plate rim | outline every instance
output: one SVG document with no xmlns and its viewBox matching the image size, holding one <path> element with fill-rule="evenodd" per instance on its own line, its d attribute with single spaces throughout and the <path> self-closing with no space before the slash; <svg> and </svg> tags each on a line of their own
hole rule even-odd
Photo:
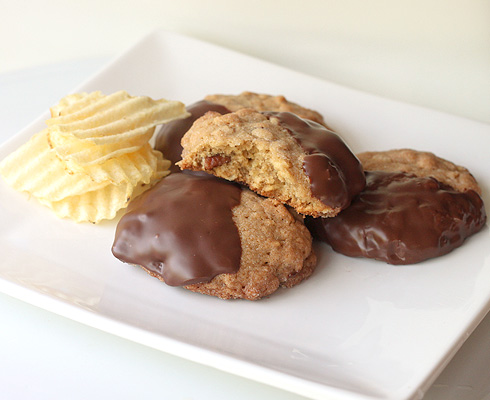
<svg viewBox="0 0 490 400">
<path fill-rule="evenodd" d="M 139 329 L 125 323 L 114 320 L 108 316 L 97 315 L 71 304 L 63 302 L 58 298 L 23 287 L 0 276 L 0 291 L 18 299 L 46 310 L 95 328 L 148 346 L 193 361 L 263 383 L 282 388 L 286 385 L 291 392 L 319 399 L 326 395 L 336 395 L 341 394 L 346 399 L 378 399 L 378 397 L 361 396 L 349 391 L 320 384 L 254 364 L 190 344 L 180 342 L 160 334 L 145 333 L 156 337 L 168 343 L 184 345 L 185 349 L 181 347 L 181 351 L 188 355 L 182 355 L 180 351 L 174 352 L 169 348 L 157 344 L 155 339 L 147 338 L 147 342 L 133 339 L 132 334 L 122 335 L 117 330 L 134 331 L 134 334 L 142 335 Z M 109 70 L 123 58 L 147 41 L 161 35 L 177 37 L 197 43 L 204 43 L 228 52 L 244 55 L 241 53 L 194 38 L 172 32 L 157 30 L 145 36 L 120 54 L 105 64 L 101 69 L 90 76 L 72 90 L 80 90 L 102 73 Z M 461 338 L 460 343 L 456 343 L 449 351 L 452 355 L 441 360 L 440 364 L 434 367 L 434 373 L 421 383 L 420 387 L 414 389 L 409 398 L 417 396 L 420 390 L 425 391 L 449 362 L 467 338 Z M 353 92 L 392 102 L 449 116 L 490 128 L 487 124 L 461 117 L 390 99 L 353 89 L 347 88 Z M 6 141 L 1 144 L 2 149 L 11 145 L 11 143 L 22 138 L 23 132 L 28 131 L 46 117 L 47 113 L 44 113 Z M 280 66 L 251 56 L 245 55 L 251 59 L 267 63 L 274 67 L 288 70 L 322 82 L 327 82 L 344 89 L 345 87 Z M 223 367 L 212 362 L 206 362 L 200 357 L 195 357 L 191 354 L 198 349 L 197 353 L 204 353 L 206 358 L 214 358 L 218 356 L 219 362 L 227 361 Z M 475 318 L 471 331 L 475 329 L 487 313 L 490 304 L 487 300 L 486 307 Z M 243 373 L 238 373 L 225 368 L 231 363 Z M 35 298 L 35 302 L 25 301 L 26 298 Z M 271 383 L 270 377 L 275 379 L 277 383 Z M 109 323 L 104 324 L 104 319 L 109 319 Z M 258 368 L 260 373 L 255 372 Z"/>
</svg>

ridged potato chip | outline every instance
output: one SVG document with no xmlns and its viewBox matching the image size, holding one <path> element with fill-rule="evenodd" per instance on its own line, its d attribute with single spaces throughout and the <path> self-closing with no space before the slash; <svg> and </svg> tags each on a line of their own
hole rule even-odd
<svg viewBox="0 0 490 400">
<path fill-rule="evenodd" d="M 71 160 L 80 166 L 87 165 L 99 164 L 124 154 L 131 153 L 138 150 L 150 140 L 154 132 L 154 127 L 138 136 L 124 141 L 117 141 L 107 144 L 97 144 L 89 140 L 84 141 L 68 135 L 60 135 L 50 129 L 49 136 L 49 142 L 51 147 L 62 160 Z"/>
<path fill-rule="evenodd" d="M 51 116 L 54 117 L 58 117 L 64 115 L 73 113 L 78 110 L 84 107 L 88 104 L 105 96 L 100 91 L 96 91 L 91 93 L 77 93 L 65 96 L 64 98 L 60 100 L 58 104 L 50 108 Z"/>
<path fill-rule="evenodd" d="M 41 197 L 39 201 L 53 210 L 56 215 L 61 218 L 69 218 L 77 222 L 88 222 L 97 223 L 104 219 L 111 219 L 115 217 L 117 211 L 127 206 L 131 198 L 132 193 L 134 189 L 129 183 L 118 185 L 109 185 L 99 190 L 92 191 L 76 196 L 69 197 L 56 201 L 52 201 Z"/>
<path fill-rule="evenodd" d="M 149 143 L 157 125 L 174 119 L 188 116 L 184 105 L 178 101 L 154 100 L 148 97 L 131 97 L 126 91 L 120 91 L 107 96 L 98 92 L 73 94 L 61 99 L 59 103 L 51 108 L 51 117 L 46 123 L 48 127 L 36 135 L 0 163 L 0 173 L 14 189 L 28 193 L 50 208 L 59 216 L 73 219 L 78 222 L 87 221 L 96 223 L 104 219 L 113 219 L 119 209 L 126 207 L 129 201 L 169 173 L 170 162 L 164 159 L 161 153 L 153 149 Z"/>
<path fill-rule="evenodd" d="M 77 222 L 85 222 L 98 223 L 102 220 L 107 219 L 113 219 L 119 210 L 126 207 L 131 200 L 150 188 L 160 179 L 169 174 L 168 166 L 161 157 L 161 161 L 157 162 L 158 166 L 151 176 L 147 177 L 146 181 L 140 181 L 135 185 L 128 182 L 123 182 L 119 184 L 110 184 L 100 189 L 73 196 L 67 197 L 57 201 L 52 201 L 45 198 L 37 199 L 43 204 L 52 209 L 55 214 L 61 218 L 69 218 Z"/>
<path fill-rule="evenodd" d="M 97 98 L 86 104 L 86 98 L 90 95 L 66 101 L 69 112 L 58 106 L 55 113 L 61 115 L 50 118 L 46 123 L 50 129 L 50 142 L 53 148 L 62 159 L 71 159 L 79 164 L 87 164 L 100 163 L 117 156 L 134 151 L 148 142 L 154 132 L 155 126 L 187 115 L 183 104 L 175 101 L 159 100 L 154 100 L 148 97 L 132 97 L 124 91 L 120 91 L 108 96 Z M 84 106 L 80 108 L 76 107 L 77 101 L 83 102 Z"/>
<path fill-rule="evenodd" d="M 77 195 L 102 188 L 110 183 L 110 181 L 94 180 L 87 174 L 82 172 L 74 173 L 68 173 L 65 165 L 56 155 L 49 146 L 47 138 L 47 129 L 34 136 L 27 142 L 4 159 L 0 165 L 0 172 L 8 184 L 16 190 L 29 193 L 36 198 L 46 198 L 56 201 L 69 196 Z"/>
<path fill-rule="evenodd" d="M 134 152 L 111 159 L 101 164 L 95 164 L 81 168 L 78 166 L 74 168 L 68 164 L 68 168 L 87 174 L 93 182 L 109 182 L 112 184 L 119 184 L 123 182 L 129 182 L 134 186 L 141 182 L 145 184 L 150 183 L 151 178 L 155 171 L 164 170 L 168 170 L 170 166 L 170 161 L 164 160 L 162 154 L 158 151 L 154 150 L 148 143 L 146 145 Z"/>
<path fill-rule="evenodd" d="M 84 120 L 96 114 L 101 114 L 107 109 L 115 105 L 120 104 L 132 97 L 125 91 L 119 91 L 108 95 L 104 95 L 99 91 L 89 93 L 81 93 L 69 95 L 64 98 L 55 106 L 51 108 L 51 114 L 52 118 L 46 122 L 48 126 L 62 124 Z"/>
<path fill-rule="evenodd" d="M 90 139 L 120 134 L 142 127 L 152 127 L 186 115 L 184 105 L 178 101 L 154 100 L 148 97 L 131 97 L 125 92 L 118 92 L 112 95 L 103 97 L 72 113 L 63 112 L 60 116 L 45 121 L 49 128 L 54 126 L 62 133 L 69 133 L 80 139 Z"/>
</svg>

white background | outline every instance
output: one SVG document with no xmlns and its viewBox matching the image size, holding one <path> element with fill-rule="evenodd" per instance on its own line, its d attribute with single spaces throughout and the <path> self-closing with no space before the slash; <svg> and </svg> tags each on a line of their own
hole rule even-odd
<svg viewBox="0 0 490 400">
<path fill-rule="evenodd" d="M 295 0 L 251 0 L 243 1 L 221 0 L 89 0 L 77 1 L 55 0 L 0 0 L 0 73 L 42 64 L 96 56 L 115 55 L 150 31 L 161 28 L 191 35 L 349 86 L 475 119 L 490 122 L 490 2 L 486 0 Z"/>
<path fill-rule="evenodd" d="M 75 2 L 57 0 L 33 1 L 0 0 L 0 116 L 1 142 L 40 114 L 51 104 L 107 61 L 154 29 L 161 28 L 194 36 L 332 81 L 374 93 L 490 123 L 490 2 L 483 0 L 322 1 L 318 0 L 290 1 L 252 0 L 237 2 L 221 0 L 137 1 L 87 0 Z M 0 392 L 5 399 L 90 398 L 228 399 L 300 399 L 294 395 L 186 361 L 97 331 L 0 294 Z M 489 377 L 482 372 L 487 370 L 485 349 L 489 348 L 490 324 L 487 318 L 427 394 L 428 399 L 490 399 Z"/>
</svg>

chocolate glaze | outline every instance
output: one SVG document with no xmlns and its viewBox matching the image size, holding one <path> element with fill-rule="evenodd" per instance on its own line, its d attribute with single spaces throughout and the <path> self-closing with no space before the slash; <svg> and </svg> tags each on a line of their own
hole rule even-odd
<svg viewBox="0 0 490 400">
<path fill-rule="evenodd" d="M 310 181 L 311 190 L 313 195 L 326 205 L 335 208 L 345 208 L 350 204 L 352 197 L 358 194 L 365 187 L 365 178 L 362 166 L 359 161 L 340 137 L 320 124 L 299 117 L 294 114 L 286 112 L 264 112 L 265 116 L 278 118 L 282 127 L 286 128 L 297 141 L 306 153 L 303 163 L 303 168 Z"/>
<path fill-rule="evenodd" d="M 180 286 L 209 281 L 218 274 L 227 273 L 236 273 L 240 266 L 241 248 L 239 233 L 232 217 L 232 209 L 240 204 L 241 188 L 236 184 L 221 180 L 209 175 L 205 177 L 185 174 L 171 174 L 151 189 L 131 202 L 127 212 L 121 219 L 117 226 L 112 252 L 118 258 L 124 262 L 143 266 L 153 274 L 160 276 L 170 286 Z"/>
<path fill-rule="evenodd" d="M 204 100 L 186 106 L 186 110 L 192 115 L 184 119 L 174 120 L 162 126 L 156 137 L 155 148 L 156 149 L 162 152 L 164 157 L 172 162 L 171 168 L 172 172 L 180 172 L 180 168 L 174 164 L 181 160 L 181 154 L 183 149 L 181 145 L 181 140 L 184 135 L 191 127 L 195 121 L 209 111 L 213 111 L 225 114 L 231 112 L 227 108 L 221 105 Z"/>
<path fill-rule="evenodd" d="M 485 223 L 486 217 L 483 201 L 475 191 L 458 192 L 432 178 L 421 178 L 407 173 L 376 172 L 366 172 L 367 186 L 353 201 L 350 207 L 340 213 L 337 217 L 327 218 L 309 219 L 307 223 L 316 237 L 330 244 L 334 250 L 348 256 L 373 258 L 392 264 L 411 264 L 442 255 L 461 245 L 466 238 L 481 229 Z"/>
</svg>

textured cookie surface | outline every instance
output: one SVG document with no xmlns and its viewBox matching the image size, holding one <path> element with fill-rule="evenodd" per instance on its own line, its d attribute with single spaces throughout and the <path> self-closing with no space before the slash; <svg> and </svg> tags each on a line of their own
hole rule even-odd
<svg viewBox="0 0 490 400">
<path fill-rule="evenodd" d="M 181 168 L 197 171 L 206 171 L 224 179 L 244 183 L 254 191 L 264 196 L 273 198 L 296 209 L 300 213 L 315 216 L 334 216 L 342 209 L 348 206 L 353 196 L 361 191 L 365 183 L 363 171 L 359 162 L 339 136 L 317 123 L 303 119 L 291 113 L 258 112 L 251 109 L 243 109 L 224 115 L 209 113 L 198 119 L 182 139 L 183 152 L 182 159 L 178 164 Z"/>
<path fill-rule="evenodd" d="M 459 166 L 447 160 L 441 158 L 432 153 L 419 151 L 411 149 L 395 149 L 395 150 L 372 152 L 364 152 L 357 155 L 365 170 L 372 171 L 387 171 L 391 172 L 395 171 L 411 173 L 420 177 L 426 177 L 430 176 L 444 183 L 461 192 L 469 190 L 474 190 L 481 195 L 481 190 L 477 182 L 470 172 L 465 167 Z"/>
<path fill-rule="evenodd" d="M 190 290 L 226 299 L 239 298 L 254 300 L 270 295 L 281 286 L 290 287 L 300 282 L 312 273 L 317 262 L 311 246 L 312 238 L 303 221 L 292 214 L 282 205 L 270 199 L 265 199 L 238 185 L 210 176 L 200 176 L 184 174 L 172 174 L 131 204 L 128 213 L 122 217 L 117 227 L 113 250 L 115 256 L 125 262 L 141 266 L 151 275 L 173 286 L 183 286 Z"/>
<path fill-rule="evenodd" d="M 241 205 L 233 209 L 233 217 L 238 229 L 242 245 L 241 263 L 238 272 L 234 274 L 222 274 L 217 276 L 209 282 L 185 286 L 190 290 L 226 299 L 233 298 L 243 298 L 251 300 L 255 300 L 273 293 L 280 287 L 292 287 L 311 275 L 316 265 L 316 257 L 311 248 L 312 239 L 309 232 L 301 220 L 297 219 L 281 204 L 270 199 L 261 198 L 249 190 L 243 190 L 241 200 Z"/>
<path fill-rule="evenodd" d="M 231 111 L 234 112 L 244 108 L 251 108 L 257 111 L 291 112 L 303 118 L 311 120 L 326 126 L 323 116 L 318 112 L 301 106 L 295 103 L 288 101 L 284 96 L 280 95 L 274 96 L 266 94 L 261 94 L 247 91 L 237 95 L 216 94 L 206 96 L 205 100 L 224 106 Z"/>
<path fill-rule="evenodd" d="M 284 96 L 274 96 L 266 94 L 260 94 L 249 92 L 244 92 L 238 95 L 223 95 L 221 94 L 209 95 L 203 100 L 194 103 L 187 106 L 186 109 L 190 114 L 188 118 L 173 121 L 163 125 L 157 134 L 154 148 L 163 153 L 164 158 L 172 162 L 171 172 L 178 172 L 179 168 L 175 166 L 175 163 L 181 160 L 181 155 L 182 151 L 181 140 L 183 136 L 191 127 L 195 121 L 209 111 L 219 112 L 221 114 L 237 111 L 244 108 L 251 108 L 257 111 L 264 111 L 291 112 L 303 118 L 312 120 L 326 126 L 322 115 L 317 112 L 286 100 Z"/>
<path fill-rule="evenodd" d="M 360 158 L 365 162 L 367 186 L 353 201 L 351 206 L 332 219 L 312 219 L 307 222 L 314 235 L 331 245 L 334 250 L 348 256 L 373 258 L 392 264 L 410 264 L 446 254 L 463 244 L 467 238 L 480 230 L 486 222 L 486 214 L 477 183 L 468 171 L 430 153 L 418 152 L 414 150 L 397 150 L 388 152 L 360 154 Z"/>
</svg>

